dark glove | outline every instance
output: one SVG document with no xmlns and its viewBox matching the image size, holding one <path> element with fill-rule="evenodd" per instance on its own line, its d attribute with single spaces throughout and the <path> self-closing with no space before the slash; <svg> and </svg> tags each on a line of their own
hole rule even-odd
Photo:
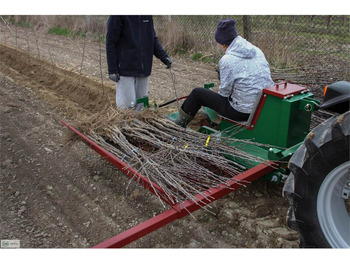
<svg viewBox="0 0 350 262">
<path fill-rule="evenodd" d="M 120 78 L 119 74 L 109 74 L 109 79 L 115 82 L 117 82 L 121 79 Z"/>
<path fill-rule="evenodd" d="M 171 68 L 172 64 L 172 59 L 171 61 L 170 57 L 168 57 L 166 58 L 164 63 L 166 64 L 167 68 Z"/>
</svg>

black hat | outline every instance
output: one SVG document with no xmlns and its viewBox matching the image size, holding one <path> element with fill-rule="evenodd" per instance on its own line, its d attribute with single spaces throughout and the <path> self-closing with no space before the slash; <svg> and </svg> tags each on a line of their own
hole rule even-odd
<svg viewBox="0 0 350 262">
<path fill-rule="evenodd" d="M 235 25 L 236 21 L 237 20 L 232 19 L 227 19 L 219 21 L 215 34 L 215 40 L 220 44 L 224 45 L 228 45 L 238 36 Z"/>
</svg>

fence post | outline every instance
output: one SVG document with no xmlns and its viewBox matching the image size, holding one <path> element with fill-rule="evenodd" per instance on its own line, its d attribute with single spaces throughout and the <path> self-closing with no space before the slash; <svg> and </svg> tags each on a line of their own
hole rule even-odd
<svg viewBox="0 0 350 262">
<path fill-rule="evenodd" d="M 243 34 L 244 38 L 248 41 L 252 41 L 251 24 L 251 20 L 249 15 L 243 15 Z"/>
</svg>

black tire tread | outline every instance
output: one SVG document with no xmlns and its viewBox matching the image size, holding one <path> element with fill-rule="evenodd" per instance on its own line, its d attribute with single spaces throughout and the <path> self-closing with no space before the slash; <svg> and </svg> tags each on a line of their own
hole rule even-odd
<svg viewBox="0 0 350 262">
<path fill-rule="evenodd" d="M 333 118 L 326 121 L 309 134 L 304 143 L 295 153 L 290 161 L 289 166 L 294 184 L 294 191 L 285 197 L 289 198 L 291 205 L 288 216 L 288 226 L 292 229 L 299 231 L 300 235 L 300 247 L 317 247 L 328 248 L 330 246 L 323 234 L 318 221 L 316 208 L 317 196 L 319 188 L 327 174 L 335 167 L 349 160 L 349 124 L 350 112 L 348 112 L 338 118 Z"/>
</svg>

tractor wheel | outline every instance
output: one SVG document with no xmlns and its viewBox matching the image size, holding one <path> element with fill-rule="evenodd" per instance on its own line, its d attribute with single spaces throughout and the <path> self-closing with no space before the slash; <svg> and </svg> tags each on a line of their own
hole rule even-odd
<svg viewBox="0 0 350 262">
<path fill-rule="evenodd" d="M 288 214 L 288 226 L 293 229 L 299 231 L 300 235 L 300 247 L 343 248 L 350 248 L 350 242 L 350 167 L 349 146 L 350 111 L 338 117 L 333 117 L 327 120 L 312 131 L 305 140 L 303 144 L 295 153 L 290 160 L 289 165 L 290 173 L 283 190 L 284 195 L 290 202 L 290 208 Z"/>
</svg>

